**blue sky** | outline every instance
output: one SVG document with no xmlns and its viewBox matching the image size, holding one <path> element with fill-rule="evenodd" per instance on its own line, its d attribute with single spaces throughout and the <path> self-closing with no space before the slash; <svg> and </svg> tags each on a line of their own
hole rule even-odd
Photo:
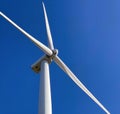
<svg viewBox="0 0 120 114">
<path fill-rule="evenodd" d="M 112 114 L 119 114 L 120 100 L 120 31 L 120 6 L 120 2 L 117 0 L 112 1 L 108 0 L 94 1 L 96 0 L 58 0 L 44 0 L 48 16 L 52 34 L 55 47 L 59 49 L 59 55 L 62 59 L 77 76 L 84 84 L 99 100 Z M 38 104 L 39 82 L 40 76 L 36 74 L 31 70 L 30 65 L 43 55 L 43 52 L 39 49 L 21 33 L 17 30 L 4 19 L 0 17 L 0 84 L 0 114 L 38 114 Z M 81 89 L 75 85 L 72 81 L 55 63 L 51 63 L 50 67 L 51 81 L 51 85 L 53 108 L 53 114 L 104 114 L 106 113 L 100 109 Z M 13 0 L 12 1 L 6 0 L 0 0 L 0 10 L 20 26 L 43 43 L 47 45 L 47 38 L 41 0 L 17 0 L 19 1 Z"/>
</svg>

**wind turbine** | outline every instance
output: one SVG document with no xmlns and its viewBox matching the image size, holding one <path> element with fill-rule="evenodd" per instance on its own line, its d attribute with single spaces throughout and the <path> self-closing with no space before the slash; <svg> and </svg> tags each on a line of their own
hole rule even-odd
<svg viewBox="0 0 120 114">
<path fill-rule="evenodd" d="M 48 20 L 46 11 L 44 3 L 42 2 L 44 14 L 46 27 L 47 34 L 48 38 L 48 42 L 49 46 L 48 47 L 46 46 L 35 38 L 28 33 L 20 27 L 4 14 L 1 12 L 0 11 L 0 15 L 4 18 L 15 27 L 25 35 L 26 35 L 28 39 L 29 39 L 42 50 L 45 54 L 31 66 L 33 70 L 37 73 L 41 72 L 40 87 L 39 104 L 39 109 L 38 114 L 52 114 L 52 109 L 51 92 L 50 85 L 49 64 L 53 61 L 71 78 L 75 83 L 76 84 L 89 96 L 92 100 L 108 114 L 110 114 L 110 112 L 97 100 L 94 96 L 82 83 L 74 74 L 67 66 L 59 57 L 58 54 L 58 50 L 54 48 L 53 42 Z"/>
</svg>

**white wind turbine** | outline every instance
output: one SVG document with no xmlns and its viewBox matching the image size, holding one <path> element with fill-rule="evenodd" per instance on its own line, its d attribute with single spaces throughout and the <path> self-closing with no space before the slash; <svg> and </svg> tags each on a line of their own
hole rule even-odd
<svg viewBox="0 0 120 114">
<path fill-rule="evenodd" d="M 49 48 L 29 34 L 21 28 L 5 15 L 1 12 L 0 11 L 0 15 L 4 18 L 20 31 L 25 35 L 36 45 L 46 54 L 43 56 L 31 66 L 33 70 L 37 73 L 39 73 L 41 71 L 40 87 L 39 104 L 39 110 L 38 114 L 52 114 L 52 109 L 51 92 L 50 86 L 49 69 L 49 64 L 53 61 L 71 78 L 90 98 L 96 103 L 108 114 L 110 114 L 110 113 L 93 95 L 82 83 L 73 73 L 67 66 L 58 56 L 58 50 L 56 49 L 54 49 L 52 38 L 49 25 L 46 11 L 44 3 L 42 3 L 43 5 L 44 14 L 45 20 L 46 28 L 48 39 Z"/>
</svg>

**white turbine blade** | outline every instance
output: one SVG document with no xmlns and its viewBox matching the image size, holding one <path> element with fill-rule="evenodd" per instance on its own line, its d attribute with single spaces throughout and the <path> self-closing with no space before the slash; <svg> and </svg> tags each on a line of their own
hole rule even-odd
<svg viewBox="0 0 120 114">
<path fill-rule="evenodd" d="M 0 11 L 0 15 L 13 25 L 15 27 L 25 35 L 34 43 L 44 52 L 48 55 L 50 55 L 48 56 L 52 55 L 52 51 L 42 43 L 40 42 L 32 36 L 25 31 L 16 24 L 14 22 L 1 12 Z"/>
<path fill-rule="evenodd" d="M 63 71 L 68 74 L 69 77 L 82 89 L 92 100 L 96 103 L 108 114 L 110 114 L 110 112 L 97 100 L 93 95 L 82 83 L 72 72 L 64 63 L 58 56 L 56 56 L 53 58 L 54 60 Z"/>
<path fill-rule="evenodd" d="M 54 48 L 53 44 L 52 37 L 49 24 L 47 15 L 44 3 L 42 2 L 43 5 L 44 15 L 45 20 L 46 28 L 48 39 L 49 48 L 53 50 Z"/>
</svg>

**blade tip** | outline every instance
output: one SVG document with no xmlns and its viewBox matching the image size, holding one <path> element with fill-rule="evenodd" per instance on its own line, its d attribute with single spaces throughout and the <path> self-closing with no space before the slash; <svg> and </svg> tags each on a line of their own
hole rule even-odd
<svg viewBox="0 0 120 114">
<path fill-rule="evenodd" d="M 42 0 L 42 4 L 44 8 L 44 2 Z"/>
</svg>

